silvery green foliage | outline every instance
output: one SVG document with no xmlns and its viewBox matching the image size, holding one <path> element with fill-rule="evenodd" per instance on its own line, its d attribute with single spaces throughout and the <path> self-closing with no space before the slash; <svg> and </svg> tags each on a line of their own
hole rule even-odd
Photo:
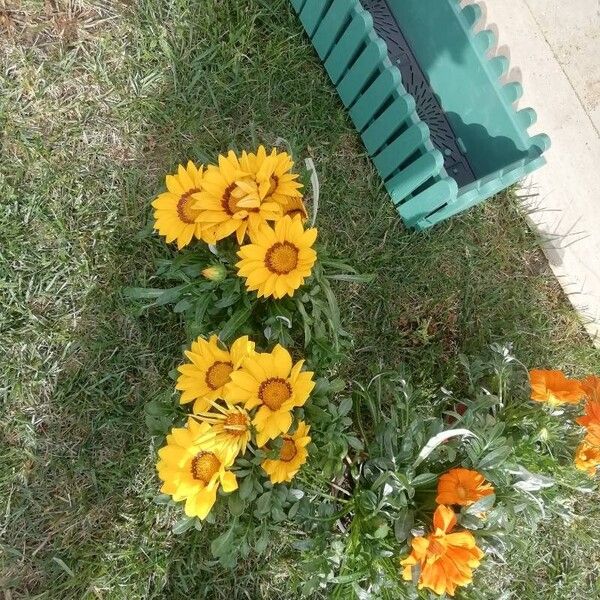
<svg viewBox="0 0 600 600">
<path fill-rule="evenodd" d="M 310 506 L 312 512 L 303 516 L 312 526 L 310 540 L 304 543 L 304 561 L 310 575 L 303 582 L 303 591 L 326 589 L 332 598 L 427 598 L 427 592 L 418 592 L 412 584 L 401 582 L 398 560 L 408 554 L 411 538 L 426 533 L 430 528 L 439 476 L 455 466 L 478 470 L 494 485 L 495 492 L 470 506 L 456 507 L 458 526 L 471 530 L 491 560 L 509 561 L 513 548 L 525 542 L 516 528 L 528 527 L 531 532 L 543 520 L 559 516 L 567 520 L 573 517 L 571 507 L 558 492 L 560 486 L 574 487 L 581 492 L 590 492 L 593 486 L 571 466 L 577 432 L 566 418 L 555 415 L 529 400 L 526 368 L 514 357 L 510 346 L 493 345 L 485 358 L 460 357 L 466 373 L 466 389 L 456 393 L 443 388 L 439 394 L 422 396 L 401 374 L 387 373 L 379 375 L 366 385 L 353 384 L 355 422 L 365 450 L 346 459 L 344 475 L 335 482 L 343 491 Z"/>
</svg>

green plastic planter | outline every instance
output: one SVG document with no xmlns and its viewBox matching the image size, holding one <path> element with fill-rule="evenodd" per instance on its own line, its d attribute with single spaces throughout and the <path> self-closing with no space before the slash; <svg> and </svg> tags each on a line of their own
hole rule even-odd
<svg viewBox="0 0 600 600">
<path fill-rule="evenodd" d="M 521 97 L 522 89 L 519 83 L 501 84 L 500 79 L 508 70 L 508 60 L 503 57 L 488 59 L 487 54 L 496 43 L 492 31 L 473 32 L 482 10 L 475 3 L 462 8 L 459 0 L 290 0 L 363 140 L 364 144 L 405 224 L 409 227 L 422 230 L 465 210 L 515 183 L 545 163 L 543 153 L 550 146 L 547 135 L 528 136 L 527 129 L 537 118 L 532 108 L 515 111 L 513 104 Z"/>
</svg>

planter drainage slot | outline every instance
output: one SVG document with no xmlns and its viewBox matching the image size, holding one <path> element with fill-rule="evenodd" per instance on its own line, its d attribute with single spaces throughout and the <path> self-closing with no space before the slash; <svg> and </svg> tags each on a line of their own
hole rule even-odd
<svg viewBox="0 0 600 600">
<path fill-rule="evenodd" d="M 542 134 L 530 138 L 527 129 L 537 118 L 532 108 L 515 111 L 513 104 L 523 94 L 519 83 L 501 84 L 500 79 L 509 69 L 506 57 L 487 58 L 487 53 L 496 44 L 492 31 L 473 32 L 473 27 L 482 15 L 479 6 L 473 3 L 461 9 L 460 0 L 291 0 L 314 46 L 363 140 L 364 144 L 405 224 L 416 229 L 425 229 L 469 208 L 515 183 L 545 163 L 543 153 L 549 146 L 549 138 Z"/>
</svg>

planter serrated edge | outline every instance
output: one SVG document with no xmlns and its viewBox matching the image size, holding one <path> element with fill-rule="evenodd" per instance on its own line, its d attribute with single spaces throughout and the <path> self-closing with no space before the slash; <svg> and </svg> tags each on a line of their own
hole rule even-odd
<svg viewBox="0 0 600 600">
<path fill-rule="evenodd" d="M 503 57 L 487 58 L 496 41 L 492 31 L 475 32 L 474 27 L 482 14 L 479 6 L 473 3 L 462 8 L 459 0 L 362 0 L 290 0 L 339 94 L 405 225 L 418 230 L 426 229 L 483 201 L 512 185 L 545 164 L 543 154 L 551 144 L 545 133 L 531 137 L 526 130 L 536 121 L 535 111 L 529 107 L 518 111 L 512 106 L 522 95 L 522 87 L 516 82 L 504 84 L 499 80 L 508 70 L 508 60 Z M 444 27 L 436 27 L 436 18 Z M 406 40 L 406 48 L 397 41 Z M 426 66 L 421 68 L 419 58 Z"/>
</svg>

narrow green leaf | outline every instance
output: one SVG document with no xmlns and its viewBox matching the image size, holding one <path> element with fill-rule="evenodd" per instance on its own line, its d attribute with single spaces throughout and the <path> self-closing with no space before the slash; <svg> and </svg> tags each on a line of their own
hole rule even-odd
<svg viewBox="0 0 600 600">
<path fill-rule="evenodd" d="M 414 478 L 411 483 L 413 487 L 424 487 L 431 484 L 435 483 L 439 477 L 437 475 L 430 473 L 422 473 Z"/>
<path fill-rule="evenodd" d="M 194 320 L 196 324 L 201 324 L 203 321 L 207 310 L 211 303 L 212 297 L 213 297 L 212 293 L 206 293 L 200 298 L 196 301 L 195 305 L 194 316 Z"/>
<path fill-rule="evenodd" d="M 71 577 L 75 577 L 75 574 L 71 568 L 67 566 L 65 562 L 63 560 L 56 556 L 55 555 L 52 559 L 59 567 Z"/>
<path fill-rule="evenodd" d="M 172 303 L 179 299 L 183 291 L 187 287 L 187 283 L 164 291 L 158 296 L 153 304 L 155 306 L 160 306 Z"/>
<path fill-rule="evenodd" d="M 236 335 L 242 325 L 244 325 L 251 315 L 253 307 L 251 306 L 243 306 L 233 314 L 220 331 L 219 337 L 223 342 L 227 342 Z"/>
<path fill-rule="evenodd" d="M 406 508 L 394 523 L 394 533 L 396 538 L 398 542 L 404 542 L 409 536 L 410 532 L 414 525 L 414 511 Z"/>
<path fill-rule="evenodd" d="M 219 309 L 226 308 L 235 304 L 239 299 L 239 294 L 232 294 L 222 298 L 214 303 L 214 307 Z"/>
<path fill-rule="evenodd" d="M 333 275 L 326 275 L 328 280 L 341 281 L 355 283 L 361 283 L 366 284 L 370 283 L 374 280 L 375 276 L 371 274 L 360 275 L 338 274 Z"/>
<path fill-rule="evenodd" d="M 500 466 L 508 457 L 511 454 L 512 450 L 509 446 L 503 446 L 491 452 L 482 458 L 478 463 L 477 468 L 483 470 L 494 468 Z"/>
<path fill-rule="evenodd" d="M 430 438 L 419 454 L 413 466 L 416 467 L 428 457 L 432 453 L 434 449 L 445 441 L 453 437 L 460 436 L 477 437 L 474 433 L 466 429 L 462 428 L 460 429 L 456 429 L 443 431 Z"/>
<path fill-rule="evenodd" d="M 155 288 L 125 287 L 122 291 L 124 296 L 130 299 L 154 299 L 158 297 L 167 290 L 163 289 Z"/>
</svg>

